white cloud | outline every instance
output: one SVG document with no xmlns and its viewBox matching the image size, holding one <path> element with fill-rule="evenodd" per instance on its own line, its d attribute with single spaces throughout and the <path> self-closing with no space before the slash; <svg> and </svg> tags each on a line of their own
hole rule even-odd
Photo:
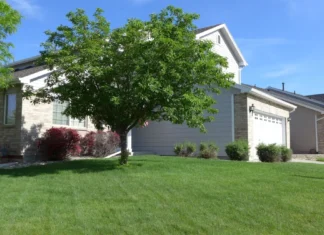
<svg viewBox="0 0 324 235">
<path fill-rule="evenodd" d="M 26 17 L 31 18 L 41 19 L 42 17 L 42 10 L 40 6 L 33 1 L 35 0 L 9 0 L 9 3 L 11 3 L 13 7 L 19 11 L 22 15 Z"/>
<path fill-rule="evenodd" d="M 273 70 L 273 71 L 265 73 L 264 76 L 270 78 L 276 78 L 291 75 L 297 73 L 298 69 L 298 65 L 296 64 L 287 64 L 289 65 L 284 65 L 278 68 Z"/>
</svg>

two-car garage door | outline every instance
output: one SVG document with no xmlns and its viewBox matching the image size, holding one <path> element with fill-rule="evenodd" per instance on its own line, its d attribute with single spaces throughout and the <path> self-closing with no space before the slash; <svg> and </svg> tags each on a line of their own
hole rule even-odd
<svg viewBox="0 0 324 235">
<path fill-rule="evenodd" d="M 285 122 L 283 118 L 268 115 L 259 113 L 254 113 L 253 118 L 253 148 L 251 152 L 252 154 L 252 159 L 250 160 L 258 160 L 255 147 L 261 143 L 268 144 L 272 144 L 274 143 L 280 145 L 285 145 L 286 141 Z"/>
</svg>

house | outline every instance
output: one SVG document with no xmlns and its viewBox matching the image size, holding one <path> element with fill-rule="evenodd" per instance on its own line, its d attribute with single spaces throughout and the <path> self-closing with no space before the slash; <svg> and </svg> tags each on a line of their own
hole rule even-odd
<svg viewBox="0 0 324 235">
<path fill-rule="evenodd" d="M 291 92 L 285 90 L 283 85 L 282 89 L 272 88 L 274 87 L 268 87 L 265 92 L 284 101 L 294 104 L 297 108 L 291 115 L 290 127 L 291 127 L 290 133 L 291 143 L 291 147 L 294 153 L 299 154 L 305 154 L 324 153 L 324 95 L 317 95 L 305 96 L 301 95 Z"/>
<path fill-rule="evenodd" d="M 32 85 L 36 88 L 43 86 L 45 78 L 49 75 L 50 72 L 42 66 L 36 66 L 35 62 L 38 58 L 38 56 L 11 63 L 10 67 L 14 68 L 14 78 L 17 85 L 4 92 L 1 92 L 0 107 L 0 116 L 4 118 L 0 120 L 0 130 L 1 134 L 0 139 L 0 147 L 2 155 L 7 155 L 22 156 L 27 160 L 33 160 L 37 151 L 35 141 L 37 139 L 48 129 L 52 127 L 70 127 L 76 129 L 82 134 L 86 133 L 88 131 L 95 130 L 94 126 L 88 118 L 81 121 L 70 118 L 62 114 L 62 112 L 65 108 L 66 104 L 56 102 L 49 104 L 42 104 L 34 105 L 28 100 L 22 98 L 22 88 L 24 84 Z"/>
<path fill-rule="evenodd" d="M 237 139 L 243 138 L 248 140 L 251 151 L 251 155 L 250 160 L 258 160 L 256 153 L 256 146 L 261 143 L 276 143 L 290 147 L 290 113 L 295 112 L 296 106 L 257 89 L 253 87 L 242 84 L 241 70 L 248 65 L 225 23 L 196 30 L 196 40 L 211 40 L 214 44 L 213 50 L 217 53 L 227 58 L 229 66 L 228 71 L 234 73 L 234 78 L 235 86 L 230 89 L 222 89 L 221 95 L 214 95 L 218 103 L 214 106 L 220 111 L 215 116 L 215 121 L 205 124 L 208 132 L 205 134 L 196 129 L 189 128 L 185 125 L 176 125 L 169 122 L 151 122 L 149 126 L 145 128 L 135 128 L 132 132 L 132 147 L 134 152 L 140 152 L 153 153 L 163 155 L 174 155 L 173 148 L 176 143 L 187 141 L 195 142 L 197 145 L 202 141 L 211 141 L 216 142 L 219 147 L 219 156 L 226 157 L 225 146 L 229 143 Z"/>
<path fill-rule="evenodd" d="M 214 42 L 214 51 L 228 59 L 229 66 L 227 71 L 234 73 L 235 86 L 229 89 L 223 89 L 221 95 L 214 95 L 217 102 L 216 107 L 219 111 L 214 122 L 206 124 L 208 134 L 200 133 L 198 129 L 192 129 L 184 125 L 175 125 L 168 122 L 151 122 L 147 128 L 134 128 L 128 137 L 128 151 L 147 152 L 163 155 L 173 155 L 173 148 L 174 144 L 188 140 L 198 144 L 202 141 L 214 141 L 220 148 L 219 155 L 226 157 L 225 146 L 236 139 L 242 138 L 247 139 L 251 148 L 251 160 L 257 160 L 255 148 L 259 143 L 275 143 L 290 147 L 290 125 L 289 118 L 291 112 L 295 111 L 296 106 L 252 87 L 242 84 L 241 71 L 247 64 L 242 54 L 225 24 L 220 24 L 196 30 L 196 40 L 210 40 Z M 35 65 L 37 57 L 33 57 L 10 64 L 15 69 L 14 76 L 18 85 L 2 93 L 0 101 L 0 114 L 3 118 L 0 122 L 0 130 L 2 134 L 0 140 L 0 149 L 7 149 L 11 155 L 22 155 L 26 161 L 35 158 L 36 147 L 35 140 L 47 129 L 54 127 L 70 127 L 76 129 L 82 134 L 95 129 L 89 118 L 81 121 L 62 115 L 65 105 L 57 102 L 46 104 L 33 105 L 29 101 L 22 98 L 22 88 L 24 84 L 30 85 L 37 89 L 45 85 L 45 80 L 51 72 L 44 67 Z"/>
</svg>

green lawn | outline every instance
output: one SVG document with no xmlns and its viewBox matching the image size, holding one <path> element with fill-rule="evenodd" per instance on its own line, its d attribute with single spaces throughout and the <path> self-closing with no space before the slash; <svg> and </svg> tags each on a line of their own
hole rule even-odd
<svg viewBox="0 0 324 235">
<path fill-rule="evenodd" d="M 275 164 L 235 162 L 225 161 L 146 156 L 147 157 L 133 157 L 128 167 L 117 167 L 117 160 L 85 160 L 11 170 L 0 170 L 0 234 L 199 234 L 324 234 L 324 165 L 295 163 Z"/>
</svg>

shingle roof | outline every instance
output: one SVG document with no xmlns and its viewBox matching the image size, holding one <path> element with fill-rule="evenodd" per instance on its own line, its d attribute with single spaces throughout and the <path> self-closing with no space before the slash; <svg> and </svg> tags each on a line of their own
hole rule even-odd
<svg viewBox="0 0 324 235">
<path fill-rule="evenodd" d="M 322 94 L 322 96 L 323 100 L 319 100 L 298 94 L 287 91 L 283 91 L 279 89 L 277 89 L 270 87 L 266 89 L 255 86 L 247 85 L 249 84 L 243 84 L 245 85 L 259 90 L 268 94 L 276 97 L 280 99 L 285 100 L 285 98 L 290 99 L 288 100 L 295 100 L 295 102 L 297 102 L 302 103 L 311 107 L 312 107 L 323 110 L 324 108 L 324 94 Z M 291 101 L 286 101 L 289 102 Z M 290 102 L 293 103 L 292 101 Z"/>
<path fill-rule="evenodd" d="M 16 71 L 13 74 L 15 79 L 16 78 L 21 78 L 32 74 L 43 70 L 45 69 L 45 66 L 34 66 L 36 67 L 32 67 Z"/>
<path fill-rule="evenodd" d="M 16 67 L 18 65 L 24 64 L 26 63 L 33 62 L 40 58 L 40 55 L 35 56 L 31 57 L 16 61 L 12 63 L 8 64 L 8 67 Z"/>
<path fill-rule="evenodd" d="M 45 69 L 45 66 L 30 66 L 28 67 L 20 70 L 16 70 L 14 73 L 14 78 L 19 78 L 27 76 Z M 8 65 L 8 66 L 12 67 L 16 67 L 19 65 L 36 61 L 40 56 L 35 56 L 33 57 L 28 58 L 18 61 L 14 62 Z M 217 24 L 215 25 L 214 25 L 202 28 L 195 30 L 195 33 L 198 34 L 213 28 L 218 26 L 222 24 Z"/>
<path fill-rule="evenodd" d="M 315 100 L 322 102 L 324 102 L 324 94 L 317 94 L 313 95 L 309 95 L 306 97 L 308 97 Z"/>
<path fill-rule="evenodd" d="M 223 24 L 215 24 L 217 25 L 207 26 L 209 27 L 200 28 L 196 30 L 195 31 L 196 34 L 198 34 L 213 28 L 218 26 Z"/>
</svg>

